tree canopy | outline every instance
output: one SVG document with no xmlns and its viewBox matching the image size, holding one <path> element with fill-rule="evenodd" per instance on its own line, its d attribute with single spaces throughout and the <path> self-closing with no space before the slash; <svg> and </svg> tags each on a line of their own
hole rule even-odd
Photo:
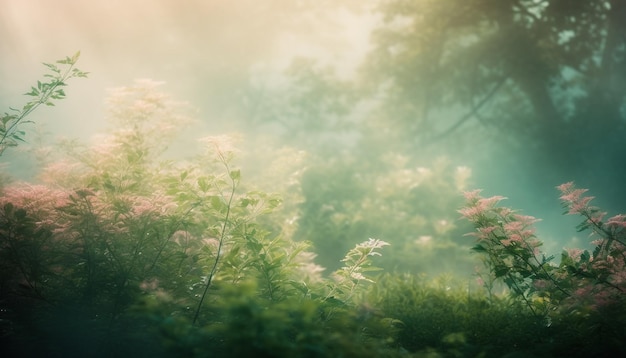
<svg viewBox="0 0 626 358">
<path fill-rule="evenodd" d="M 541 184 L 550 188 L 564 180 L 577 179 L 592 187 L 604 187 L 609 197 L 624 198 L 626 193 L 614 180 L 626 173 L 626 147 L 622 144 L 626 126 L 626 0 L 588 1 L 548 0 L 392 0 L 381 2 L 375 10 L 382 20 L 370 37 L 372 47 L 351 86 L 333 79 L 328 69 L 315 69 L 313 65 L 301 62 L 290 78 L 299 89 L 279 98 L 294 98 L 298 107 L 303 103 L 312 108 L 303 119 L 287 107 L 275 106 L 269 120 L 286 118 L 278 114 L 282 109 L 295 125 L 284 126 L 292 138 L 302 138 L 302 133 L 312 136 L 311 125 L 330 131 L 354 131 L 364 152 L 395 150 L 419 157 L 434 147 L 437 154 L 471 153 L 487 162 L 514 162 L 528 173 L 542 180 Z M 320 87 L 337 89 L 330 95 L 315 95 Z M 336 126 L 338 115 L 349 125 Z M 328 106 L 329 100 L 342 103 L 341 107 Z M 303 83 L 303 73 L 311 80 Z M 334 123 L 330 127 L 318 123 Z"/>
</svg>

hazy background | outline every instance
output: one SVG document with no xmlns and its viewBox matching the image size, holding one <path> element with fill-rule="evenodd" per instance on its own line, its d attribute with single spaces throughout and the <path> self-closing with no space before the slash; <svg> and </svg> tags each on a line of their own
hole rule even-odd
<svg viewBox="0 0 626 358">
<path fill-rule="evenodd" d="M 138 78 L 149 78 L 168 82 L 168 90 L 178 97 L 191 101 L 208 117 L 224 112 L 239 102 L 241 94 L 255 69 L 272 72 L 284 69 L 295 56 L 314 56 L 339 67 L 344 74 L 351 74 L 367 49 L 368 33 L 373 22 L 372 17 L 353 14 L 341 6 L 333 6 L 319 2 L 275 1 L 187 1 L 183 4 L 173 1 L 123 1 L 91 2 L 64 0 L 55 2 L 31 0 L 23 1 L 3 0 L 0 21 L 3 40 L 0 46 L 3 54 L 2 69 L 2 102 L 20 101 L 22 89 L 38 78 L 44 69 L 40 64 L 81 51 L 80 67 L 91 73 L 89 80 L 72 84 L 73 103 L 63 103 L 61 108 L 46 114 L 61 117 L 60 112 L 71 108 L 84 115 L 88 109 L 91 119 L 66 118 L 62 131 L 81 135 L 97 126 L 106 88 L 126 85 Z M 219 119 L 224 126 L 230 118 Z"/>
<path fill-rule="evenodd" d="M 567 5 L 565 1 L 482 1 L 443 1 L 433 4 L 423 1 L 302 1 L 278 0 L 202 1 L 132 0 L 89 1 L 1 0 L 0 23 L 0 105 L 19 107 L 26 101 L 22 94 L 45 72 L 41 62 L 50 62 L 81 50 L 80 70 L 91 72 L 88 79 L 73 79 L 66 90 L 67 98 L 52 108 L 41 108 L 32 117 L 46 141 L 57 136 L 87 138 L 105 127 L 104 102 L 107 88 L 129 85 L 138 77 L 167 82 L 164 89 L 179 99 L 189 101 L 203 130 L 212 133 L 243 131 L 249 137 L 268 134 L 328 160 L 358 164 L 353 171 L 377 170 L 383 154 L 390 151 L 408 156 L 408 167 L 429 166 L 439 155 L 448 157 L 452 166 L 466 165 L 472 168 L 471 187 L 484 188 L 486 194 L 509 196 L 509 205 L 546 220 L 538 225 L 552 252 L 571 242 L 576 219 L 562 217 L 555 185 L 571 180 L 590 188 L 598 203 L 612 210 L 624 210 L 626 159 L 624 147 L 624 73 L 624 37 L 615 18 L 624 13 L 623 1 L 598 1 L 599 6 Z M 26 154 L 15 150 L 3 157 L 18 176 L 32 174 L 33 169 L 20 168 Z M 30 131 L 26 140 L 35 141 L 36 134 Z M 319 179 L 331 183 L 335 176 Z"/>
</svg>

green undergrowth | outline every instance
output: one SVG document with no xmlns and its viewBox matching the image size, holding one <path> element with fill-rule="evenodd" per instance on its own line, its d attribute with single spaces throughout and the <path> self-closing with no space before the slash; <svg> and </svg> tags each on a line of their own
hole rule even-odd
<svg viewBox="0 0 626 358">
<path fill-rule="evenodd" d="M 432 168 L 409 168 L 407 157 L 388 155 L 378 158 L 387 170 L 367 176 L 367 164 L 352 170 L 322 166 L 303 174 L 304 155 L 292 149 L 266 150 L 272 170 L 249 175 L 234 136 L 211 136 L 198 140 L 197 154 L 180 161 L 165 159 L 164 153 L 187 118 L 179 113 L 181 104 L 159 91 L 159 83 L 145 80 L 111 92 L 109 115 L 113 128 L 92 143 L 64 142 L 44 166 L 37 181 L 3 183 L 0 199 L 0 347 L 2 356 L 39 357 L 114 357 L 135 356 L 172 357 L 560 357 L 625 356 L 626 216 L 620 214 L 604 220 L 605 213 L 589 205 L 590 198 L 570 183 L 559 186 L 567 212 L 584 216 L 580 231 L 592 230 L 595 251 L 564 250 L 559 263 L 552 262 L 553 256 L 538 251 L 541 244 L 531 227 L 535 219 L 496 205 L 502 197 L 481 198 L 476 191 L 467 193 L 464 208 L 460 191 L 465 189 L 470 169 L 435 160 Z M 339 182 L 325 182 L 318 177 L 327 168 L 338 174 Z M 469 239 L 463 235 L 473 224 L 476 230 Z"/>
</svg>

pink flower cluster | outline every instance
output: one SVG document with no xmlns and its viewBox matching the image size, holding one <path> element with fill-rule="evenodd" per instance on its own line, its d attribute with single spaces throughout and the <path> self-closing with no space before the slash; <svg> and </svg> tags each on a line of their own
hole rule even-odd
<svg viewBox="0 0 626 358">
<path fill-rule="evenodd" d="M 536 249 L 539 245 L 538 241 L 534 239 L 535 230 L 533 224 L 539 220 L 531 216 L 521 215 L 508 208 L 496 206 L 499 202 L 506 198 L 502 196 L 494 196 L 487 198 L 479 197 L 480 190 L 464 193 L 467 203 L 465 207 L 459 210 L 460 214 L 474 224 L 477 228 L 477 232 L 470 234 L 477 237 L 479 241 L 494 241 L 491 243 L 507 247 L 513 245 L 530 248 L 534 255 L 538 253 Z"/>
<path fill-rule="evenodd" d="M 10 203 L 17 209 L 25 210 L 28 215 L 35 220 L 39 226 L 54 226 L 59 220 L 59 213 L 57 209 L 69 204 L 68 193 L 60 189 L 53 189 L 43 185 L 32 185 L 21 183 L 5 188 L 0 199 L 0 208 L 4 208 L 6 204 Z"/>
<path fill-rule="evenodd" d="M 458 211 L 462 216 L 471 221 L 474 222 L 482 217 L 490 210 L 494 209 L 497 203 L 507 198 L 500 196 L 494 196 L 487 198 L 482 198 L 480 195 L 481 190 L 476 190 L 464 193 L 465 198 L 468 204 L 463 208 Z"/>
<path fill-rule="evenodd" d="M 590 227 L 599 239 L 592 242 L 602 247 L 603 256 L 609 255 L 611 251 L 618 249 L 621 253 L 626 243 L 626 215 L 622 214 L 618 214 L 603 221 L 604 217 L 607 213 L 601 211 L 597 208 L 589 205 L 594 196 L 582 196 L 588 189 L 577 189 L 572 182 L 568 182 L 557 187 L 562 192 L 560 198 L 565 206 L 568 208 L 568 214 L 577 214 L 586 218 L 585 222 L 580 226 L 584 228 Z"/>
<path fill-rule="evenodd" d="M 577 189 L 572 182 L 557 186 L 561 193 L 560 199 L 567 209 L 567 213 L 581 215 L 586 220 L 579 226 L 580 230 L 591 229 L 595 236 L 592 243 L 598 246 L 592 255 L 580 249 L 570 249 L 563 252 L 564 261 L 558 266 L 548 264 L 548 260 L 541 256 L 538 249 L 541 244 L 535 237 L 533 225 L 537 220 L 533 217 L 518 214 L 510 209 L 498 207 L 497 203 L 505 198 L 498 196 L 483 199 L 478 190 L 465 193 L 466 206 L 458 212 L 475 225 L 476 231 L 468 235 L 476 237 L 479 244 L 473 249 L 484 254 L 486 261 L 496 279 L 502 276 L 509 287 L 523 298 L 526 303 L 532 305 L 530 296 L 534 293 L 563 308 L 579 311 L 584 308 L 595 310 L 619 302 L 624 302 L 626 290 L 626 215 L 616 215 L 604 221 L 606 213 L 590 205 L 593 196 L 586 196 L 587 189 Z"/>
</svg>

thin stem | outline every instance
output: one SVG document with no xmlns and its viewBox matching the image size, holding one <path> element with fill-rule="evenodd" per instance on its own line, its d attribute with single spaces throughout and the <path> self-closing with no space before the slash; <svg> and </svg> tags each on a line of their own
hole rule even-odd
<svg viewBox="0 0 626 358">
<path fill-rule="evenodd" d="M 64 85 L 64 81 L 65 81 L 73 77 L 73 70 L 75 63 L 71 63 L 70 65 L 63 74 L 56 78 L 51 87 L 46 91 L 42 93 L 38 99 L 30 102 L 23 108 L 25 108 L 14 120 L 2 135 L 0 139 L 0 156 L 5 149 L 6 149 L 5 142 L 7 138 L 14 132 L 16 127 L 21 123 L 23 119 L 31 113 L 43 103 L 47 103 L 50 97 L 59 86 Z M 27 105 L 31 103 L 31 107 Z"/>
<path fill-rule="evenodd" d="M 217 269 L 221 256 L 222 247 L 223 247 L 226 235 L 226 229 L 229 223 L 229 220 L 232 203 L 237 186 L 235 179 L 230 174 L 230 169 L 226 160 L 221 152 L 217 152 L 224 165 L 231 181 L 231 189 L 223 225 L 221 231 L 215 260 L 209 275 L 202 295 L 194 315 L 192 323 L 194 326 L 197 321 L 202 305 Z"/>
</svg>

